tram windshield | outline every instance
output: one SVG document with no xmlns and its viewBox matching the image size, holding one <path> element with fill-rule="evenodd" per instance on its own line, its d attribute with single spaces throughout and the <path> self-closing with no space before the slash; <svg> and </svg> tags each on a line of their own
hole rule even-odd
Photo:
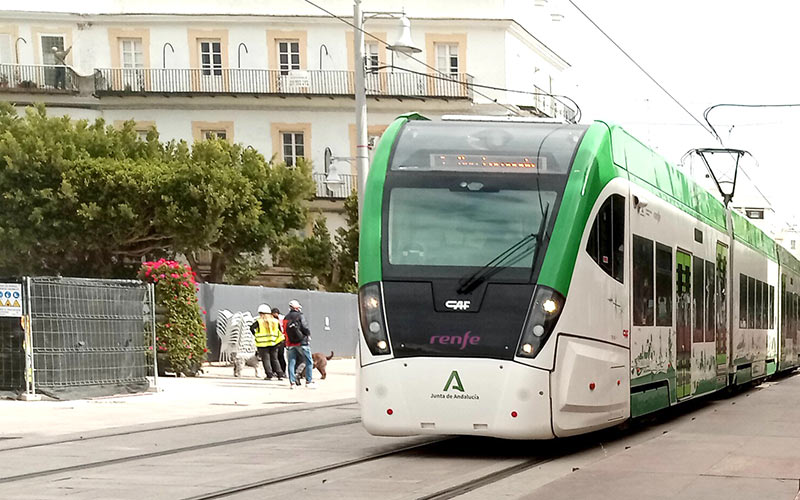
<svg viewBox="0 0 800 500">
<path fill-rule="evenodd" d="M 461 278 L 468 269 L 482 268 L 512 246 L 530 235 L 551 229 L 575 152 L 586 126 L 551 124 L 472 122 L 420 122 L 408 122 L 397 141 L 386 181 L 387 202 L 384 206 L 384 270 L 387 277 L 435 276 Z M 497 278 L 530 279 L 535 256 L 540 252 L 538 238 L 531 238 L 525 249 L 503 264 Z"/>
<path fill-rule="evenodd" d="M 452 191 L 448 188 L 395 188 L 391 194 L 389 209 L 389 263 L 397 265 L 458 266 L 483 266 L 528 235 L 538 233 L 542 220 L 541 203 L 545 206 L 555 204 L 556 191 L 538 191 L 504 189 L 490 192 Z M 507 263 L 512 267 L 530 268 L 533 251 L 537 245 L 536 241 L 532 241 L 523 257 Z"/>
</svg>

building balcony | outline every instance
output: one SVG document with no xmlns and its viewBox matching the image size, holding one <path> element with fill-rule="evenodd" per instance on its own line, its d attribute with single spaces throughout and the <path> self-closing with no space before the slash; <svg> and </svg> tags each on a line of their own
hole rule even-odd
<svg viewBox="0 0 800 500">
<path fill-rule="evenodd" d="M 533 106 L 526 106 L 522 108 L 535 112 L 541 116 L 551 118 L 562 120 L 571 123 L 575 123 L 575 119 L 577 115 L 576 110 L 565 104 L 562 99 L 559 99 L 547 94 L 548 92 L 534 85 L 534 91 L 537 95 L 533 95 Z"/>
<path fill-rule="evenodd" d="M 251 95 L 353 96 L 354 92 L 354 72 L 342 70 L 297 70 L 287 71 L 260 69 L 123 69 L 101 68 L 95 70 L 95 92 L 97 96 L 158 95 Z M 367 96 L 472 99 L 472 76 L 466 73 L 454 74 L 451 80 L 404 72 L 379 72 L 366 75 L 366 92 Z"/>
<path fill-rule="evenodd" d="M 314 173 L 313 176 L 316 186 L 316 198 L 321 199 L 346 199 L 356 187 L 357 180 L 357 176 L 352 174 L 340 174 L 342 184 L 326 184 L 326 179 L 327 175 L 323 173 Z"/>
<path fill-rule="evenodd" d="M 78 84 L 79 78 L 71 68 L 63 66 L 39 65 L 25 65 L 1 63 L 0 68 L 0 93 L 6 92 L 29 93 L 76 93 L 80 90 Z"/>
</svg>

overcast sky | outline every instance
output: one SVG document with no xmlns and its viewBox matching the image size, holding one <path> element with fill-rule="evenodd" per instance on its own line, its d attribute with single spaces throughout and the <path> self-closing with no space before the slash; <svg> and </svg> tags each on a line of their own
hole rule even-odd
<svg viewBox="0 0 800 500">
<path fill-rule="evenodd" d="M 717 103 L 800 103 L 800 85 L 795 54 L 800 44 L 800 2 L 789 0 L 740 1 L 736 0 L 674 0 L 668 1 L 616 0 L 572 0 L 664 87 L 701 121 L 704 109 Z M 643 74 L 566 0 L 552 0 L 550 6 L 566 15 L 557 31 L 557 49 L 572 64 L 571 79 L 577 83 L 574 93 L 584 112 L 584 120 L 601 119 L 617 122 L 675 164 L 688 149 L 699 147 L 720 147 L 711 136 Z M 749 110 L 728 108 L 715 110 L 709 117 L 727 146 L 750 150 L 760 163 L 757 167 L 751 160 L 746 166 L 751 177 L 783 218 L 800 215 L 797 193 L 799 175 L 794 145 L 800 141 L 800 108 L 778 111 L 771 109 Z"/>
</svg>

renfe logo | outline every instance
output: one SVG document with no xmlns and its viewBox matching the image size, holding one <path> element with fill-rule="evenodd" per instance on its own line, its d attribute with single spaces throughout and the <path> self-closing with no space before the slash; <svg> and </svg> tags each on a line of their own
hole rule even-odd
<svg viewBox="0 0 800 500">
<path fill-rule="evenodd" d="M 468 310 L 471 302 L 468 300 L 449 300 L 445 302 L 445 307 L 455 310 L 461 311 Z"/>
<path fill-rule="evenodd" d="M 470 336 L 471 331 L 467 331 L 461 336 L 452 335 L 454 336 L 445 335 L 435 336 L 431 336 L 429 344 L 452 345 L 459 345 L 461 346 L 459 350 L 463 350 L 468 345 L 477 345 L 480 341 L 480 336 Z"/>
</svg>

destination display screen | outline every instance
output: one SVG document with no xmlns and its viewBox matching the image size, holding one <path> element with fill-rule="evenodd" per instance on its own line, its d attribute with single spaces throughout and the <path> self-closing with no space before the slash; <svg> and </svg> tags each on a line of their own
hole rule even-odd
<svg viewBox="0 0 800 500">
<path fill-rule="evenodd" d="M 562 175 L 569 171 L 573 157 L 587 128 L 582 125 L 516 123 L 466 122 L 440 122 L 420 120 L 412 120 L 404 125 L 394 145 L 389 161 L 389 171 L 424 172 L 449 171 L 453 172 L 500 173 L 520 173 Z"/>
<path fill-rule="evenodd" d="M 533 156 L 522 156 L 479 154 L 430 154 L 430 168 L 434 170 L 457 171 L 479 170 L 484 171 L 523 172 L 538 172 L 543 173 L 547 172 L 546 159 Z"/>
</svg>

